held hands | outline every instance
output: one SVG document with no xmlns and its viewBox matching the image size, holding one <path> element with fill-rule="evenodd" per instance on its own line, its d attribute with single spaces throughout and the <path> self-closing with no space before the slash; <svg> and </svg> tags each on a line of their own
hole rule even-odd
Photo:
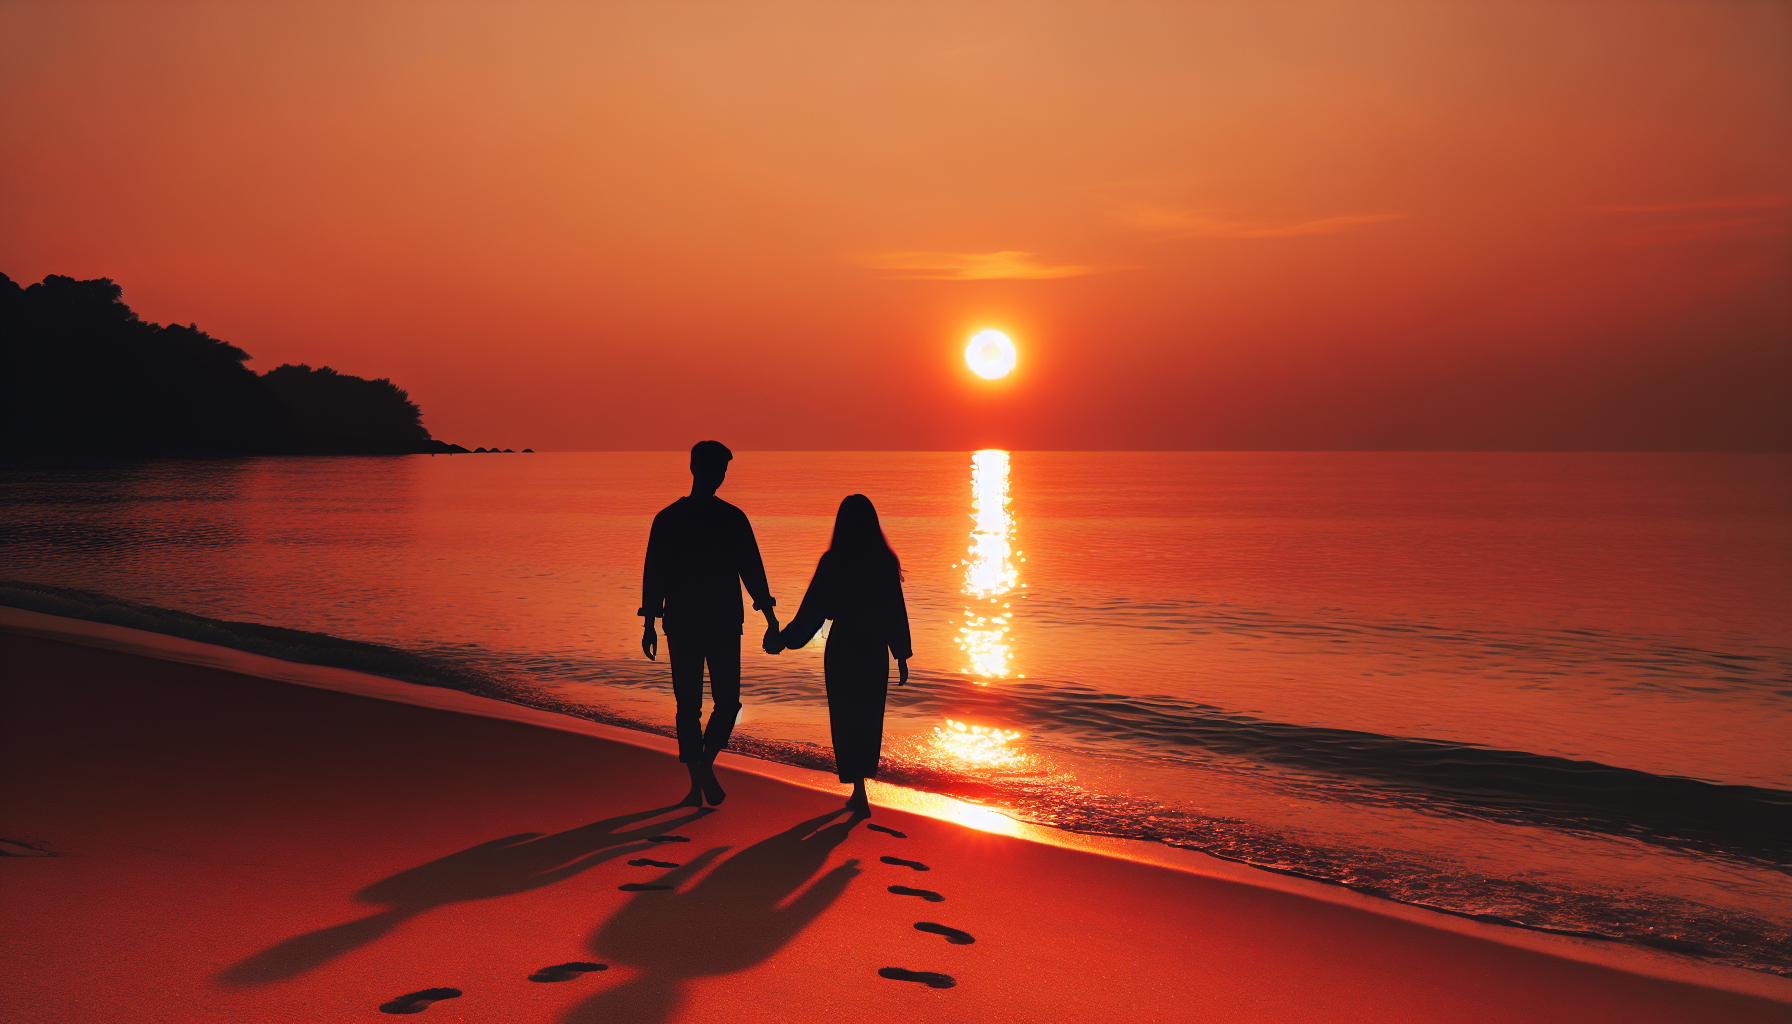
<svg viewBox="0 0 1792 1024">
<path fill-rule="evenodd" d="M 645 655 L 651 660 L 656 660 L 658 637 L 651 618 L 647 618 L 644 623 L 644 627 L 641 642 L 641 647 Z"/>
<path fill-rule="evenodd" d="M 899 676 L 897 686 L 905 685 L 909 678 L 909 674 L 908 659 L 898 659 Z"/>
<path fill-rule="evenodd" d="M 781 638 L 779 626 L 775 615 L 768 610 L 765 614 L 767 624 L 767 628 L 762 641 L 762 649 L 769 655 L 779 654 L 784 648 Z"/>
</svg>

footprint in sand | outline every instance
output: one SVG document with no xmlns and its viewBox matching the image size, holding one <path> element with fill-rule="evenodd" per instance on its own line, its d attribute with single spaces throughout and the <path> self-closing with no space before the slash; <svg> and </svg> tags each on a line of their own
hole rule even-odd
<svg viewBox="0 0 1792 1024">
<path fill-rule="evenodd" d="M 675 835 L 658 835 L 648 837 L 647 841 L 655 843 L 691 842 L 691 840 L 687 837 Z"/>
<path fill-rule="evenodd" d="M 461 990 L 449 987 L 437 987 L 406 994 L 381 1005 L 379 1009 L 382 1013 L 395 1014 L 411 1014 L 423 1012 L 434 1002 L 445 999 L 457 998 L 463 995 Z"/>
<path fill-rule="evenodd" d="M 658 884 L 626 883 L 618 887 L 621 891 L 630 892 L 656 891 L 671 890 L 675 887 L 671 885 Z"/>
<path fill-rule="evenodd" d="M 910 895 L 919 897 L 930 902 L 942 902 L 946 898 L 937 892 L 898 885 L 892 885 L 887 888 L 888 892 L 900 895 Z"/>
<path fill-rule="evenodd" d="M 958 929 L 932 922 L 917 922 L 913 927 L 918 930 L 944 936 L 951 944 L 970 944 L 976 940 L 968 933 Z"/>
<path fill-rule="evenodd" d="M 585 973 L 608 969 L 608 964 L 585 962 L 571 962 L 543 968 L 527 977 L 529 981 L 544 983 L 569 981 L 580 977 Z"/>
<path fill-rule="evenodd" d="M 935 972 L 913 971 L 897 967 L 885 967 L 878 970 L 879 975 L 887 979 L 918 982 L 925 984 L 932 988 L 941 989 L 954 987 L 957 981 L 951 976 Z"/>
<path fill-rule="evenodd" d="M 930 871 L 929 865 L 916 861 L 903 859 L 890 856 L 883 856 L 879 858 L 882 863 L 900 866 L 905 866 L 917 871 Z"/>
<path fill-rule="evenodd" d="M 888 834 L 896 838 L 906 838 L 906 834 L 888 827 L 876 824 L 866 824 L 868 829 Z"/>
<path fill-rule="evenodd" d="M 645 867 L 668 868 L 680 867 L 679 863 L 659 861 L 646 858 L 638 858 L 627 861 L 628 866 Z"/>
</svg>

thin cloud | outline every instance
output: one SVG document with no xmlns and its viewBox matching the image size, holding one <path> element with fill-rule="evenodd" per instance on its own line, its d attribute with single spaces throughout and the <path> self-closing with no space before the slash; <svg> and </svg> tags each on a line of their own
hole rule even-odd
<svg viewBox="0 0 1792 1024">
<path fill-rule="evenodd" d="M 1627 246 L 1649 246 L 1685 242 L 1734 240 L 1781 235 L 1792 229 L 1784 209 L 1792 204 L 1786 196 L 1748 196 L 1716 198 L 1669 203 L 1601 206 L 1588 207 L 1590 213 L 1630 215 L 1693 214 L 1722 211 L 1732 215 L 1719 219 L 1686 219 L 1647 217 L 1639 225 L 1634 218 L 1621 218 L 1637 225 L 1614 233 L 1610 238 L 1616 243 Z"/>
<path fill-rule="evenodd" d="M 1133 207 L 1123 214 L 1124 221 L 1165 238 L 1198 238 L 1266 239 L 1333 234 L 1363 226 L 1407 218 L 1406 214 L 1396 213 L 1338 216 L 1286 223 L 1242 221 L 1221 218 L 1211 210 L 1191 210 L 1156 207 Z"/>
<path fill-rule="evenodd" d="M 1770 236 L 1788 233 L 1789 226 L 1785 218 L 1765 216 L 1715 221 L 1706 221 L 1648 226 L 1617 233 L 1612 238 L 1622 244 L 1634 246 L 1656 245 L 1692 241 L 1720 241 Z"/>
<path fill-rule="evenodd" d="M 873 269 L 884 271 L 896 278 L 922 280 L 1044 280 L 1088 275 L 1100 272 L 1099 268 L 1075 265 L 1048 266 L 1037 261 L 1038 253 L 1005 250 L 988 253 L 906 252 L 887 253 L 859 258 L 858 262 Z"/>
<path fill-rule="evenodd" d="M 1590 212 L 1603 213 L 1661 213 L 1715 210 L 1777 208 L 1787 206 L 1792 200 L 1785 196 L 1756 196 L 1752 197 L 1731 197 L 1658 204 L 1593 206 L 1588 208 Z"/>
</svg>

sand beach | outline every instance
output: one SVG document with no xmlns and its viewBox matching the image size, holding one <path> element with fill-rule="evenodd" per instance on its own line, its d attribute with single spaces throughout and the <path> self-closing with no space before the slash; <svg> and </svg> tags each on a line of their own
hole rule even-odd
<svg viewBox="0 0 1792 1024">
<path fill-rule="evenodd" d="M 4 704 L 0 962 L 0 1018 L 10 1021 L 353 1021 L 417 1012 L 439 1021 L 1792 1021 L 1792 982 L 1391 907 L 1174 850 L 1056 835 L 927 795 L 874 786 L 874 817 L 854 824 L 839 809 L 843 789 L 822 775 L 727 755 L 718 766 L 730 797 L 714 811 L 670 807 L 685 787 L 669 741 L 451 691 L 271 659 L 149 633 L 9 609 L 0 614 Z"/>
</svg>

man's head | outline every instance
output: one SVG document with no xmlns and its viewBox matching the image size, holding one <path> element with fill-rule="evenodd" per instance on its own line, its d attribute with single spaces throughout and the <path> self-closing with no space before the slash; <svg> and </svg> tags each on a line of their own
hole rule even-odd
<svg viewBox="0 0 1792 1024">
<path fill-rule="evenodd" d="M 690 457 L 690 468 L 693 478 L 693 494 L 704 493 L 713 494 L 723 482 L 732 453 L 725 445 L 713 440 L 704 440 L 693 446 Z"/>
</svg>

